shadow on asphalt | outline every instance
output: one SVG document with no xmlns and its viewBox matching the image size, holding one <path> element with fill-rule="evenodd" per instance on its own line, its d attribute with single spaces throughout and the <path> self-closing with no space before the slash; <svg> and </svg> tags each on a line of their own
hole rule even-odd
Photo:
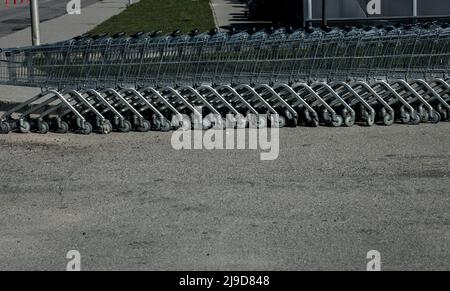
<svg viewBox="0 0 450 291">
<path fill-rule="evenodd" d="M 272 21 L 268 20 L 260 19 L 250 19 L 245 9 L 242 13 L 231 13 L 230 25 L 219 27 L 230 31 L 234 29 L 236 31 L 241 31 L 248 30 L 253 28 L 258 29 L 270 28 L 274 25 Z M 246 3 L 246 0 L 227 0 L 224 2 L 235 6 L 239 5 L 240 7 Z"/>
</svg>

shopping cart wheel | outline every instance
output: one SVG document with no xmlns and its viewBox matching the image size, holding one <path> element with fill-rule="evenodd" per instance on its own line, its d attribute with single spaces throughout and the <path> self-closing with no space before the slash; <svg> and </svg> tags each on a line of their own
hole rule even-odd
<svg viewBox="0 0 450 291">
<path fill-rule="evenodd" d="M 245 119 L 241 118 L 237 118 L 236 123 L 236 129 L 244 129 L 248 127 L 248 121 Z"/>
<path fill-rule="evenodd" d="M 60 122 L 60 127 L 58 128 L 57 133 L 64 134 L 68 133 L 69 129 L 69 126 L 67 122 L 63 121 Z"/>
<path fill-rule="evenodd" d="M 325 123 L 330 124 L 332 123 L 332 117 L 329 111 L 325 109 L 322 114 L 322 117 L 325 122 Z"/>
<path fill-rule="evenodd" d="M 132 127 L 131 123 L 127 120 L 125 120 L 124 119 L 123 124 L 120 128 L 119 126 L 119 131 L 123 133 L 127 133 L 131 131 Z"/>
<path fill-rule="evenodd" d="M 369 113 L 366 117 L 365 121 L 366 125 L 366 126 L 370 127 L 374 125 L 375 124 L 375 120 L 373 116 L 370 114 Z"/>
<path fill-rule="evenodd" d="M 383 123 L 384 125 L 389 126 L 393 125 L 395 120 L 393 116 L 390 116 L 392 115 L 387 113 L 383 115 Z"/>
<path fill-rule="evenodd" d="M 267 119 L 265 118 L 263 118 L 259 116 L 256 121 L 256 128 L 262 129 L 260 128 L 266 128 L 267 126 Z"/>
<path fill-rule="evenodd" d="M 85 122 L 84 126 L 81 130 L 81 133 L 84 135 L 90 135 L 92 133 L 93 129 L 92 125 L 88 122 Z"/>
<path fill-rule="evenodd" d="M 316 116 L 317 117 L 312 117 L 307 123 L 308 126 L 315 127 L 319 127 L 320 123 L 320 121 L 318 117 Z"/>
<path fill-rule="evenodd" d="M 421 120 L 421 117 L 416 111 L 415 115 L 414 113 L 411 119 L 411 124 L 416 125 L 420 124 Z"/>
<path fill-rule="evenodd" d="M 143 120 L 142 123 L 142 127 L 141 125 L 138 129 L 138 131 L 142 132 L 146 132 L 150 131 L 151 127 L 151 123 L 148 121 L 147 120 Z"/>
<path fill-rule="evenodd" d="M 275 128 L 281 128 L 285 127 L 286 123 L 286 119 L 282 116 L 279 115 L 278 118 L 271 117 L 271 126 Z"/>
<path fill-rule="evenodd" d="M 24 121 L 23 120 L 22 125 L 19 125 L 19 129 L 20 133 L 29 133 L 31 130 L 31 125 L 28 121 Z"/>
<path fill-rule="evenodd" d="M 411 119 L 411 115 L 410 114 L 406 112 L 402 112 L 401 117 L 401 122 L 405 124 L 406 124 L 410 123 Z"/>
<path fill-rule="evenodd" d="M 47 134 L 49 131 L 49 126 L 47 122 L 40 122 L 39 127 L 38 129 L 39 133 L 43 134 Z"/>
<path fill-rule="evenodd" d="M 434 124 L 439 123 L 441 121 L 441 117 L 440 113 L 436 111 L 432 111 L 431 115 L 430 116 L 430 122 Z"/>
<path fill-rule="evenodd" d="M 227 127 L 227 122 L 226 118 L 218 117 L 219 118 L 215 118 L 217 119 L 213 121 L 213 126 L 212 128 L 216 130 L 225 130 Z"/>
<path fill-rule="evenodd" d="M 448 118 L 448 112 L 445 110 L 443 109 L 439 111 L 439 112 L 441 116 L 441 121 L 446 121 Z"/>
<path fill-rule="evenodd" d="M 101 126 L 100 131 L 101 134 L 108 134 L 112 132 L 113 131 L 113 127 L 109 121 L 106 122 Z"/>
<path fill-rule="evenodd" d="M 290 127 L 297 127 L 298 123 L 298 119 L 297 117 L 293 117 L 293 118 L 288 119 L 286 123 L 287 126 Z"/>
<path fill-rule="evenodd" d="M 165 118 L 164 117 L 161 121 L 161 127 L 160 127 L 162 132 L 169 132 L 171 129 L 171 123 Z"/>
<path fill-rule="evenodd" d="M 344 121 L 343 117 L 339 115 L 336 115 L 332 121 L 331 122 L 331 126 L 334 127 L 341 127 L 343 125 Z"/>
<path fill-rule="evenodd" d="M 0 127 L 0 133 L 3 134 L 9 134 L 7 133 L 11 132 L 11 128 L 9 124 L 6 122 L 1 122 Z"/>
<path fill-rule="evenodd" d="M 355 123 L 355 118 L 353 118 L 353 117 L 349 115 L 345 117 L 344 122 L 345 126 L 348 127 L 352 127 Z"/>
<path fill-rule="evenodd" d="M 206 118 L 203 118 L 202 123 L 202 129 L 205 130 L 211 129 L 212 127 L 213 126 L 211 121 Z"/>
<path fill-rule="evenodd" d="M 422 122 L 428 122 L 430 120 L 430 116 L 428 112 L 424 110 L 423 110 L 420 115 L 421 121 Z"/>
</svg>

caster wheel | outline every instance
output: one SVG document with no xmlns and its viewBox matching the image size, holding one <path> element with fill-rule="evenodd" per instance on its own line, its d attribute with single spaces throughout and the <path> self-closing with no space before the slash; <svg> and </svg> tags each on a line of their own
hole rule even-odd
<svg viewBox="0 0 450 291">
<path fill-rule="evenodd" d="M 106 121 L 101 127 L 101 134 L 108 134 L 112 132 L 113 131 L 113 127 L 109 121 Z"/>
<path fill-rule="evenodd" d="M 375 120 L 374 116 L 370 115 L 372 114 L 367 114 L 365 122 L 366 124 L 366 126 L 371 127 L 375 124 Z"/>
<path fill-rule="evenodd" d="M 143 120 L 142 125 L 142 126 L 138 128 L 138 131 L 142 132 L 146 132 L 150 131 L 151 127 L 151 123 L 149 121 L 145 120 Z"/>
<path fill-rule="evenodd" d="M 297 117 L 293 117 L 295 118 L 288 119 L 286 123 L 287 126 L 290 127 L 297 127 L 298 123 L 298 119 Z"/>
<path fill-rule="evenodd" d="M 322 116 L 324 121 L 328 124 L 331 124 L 332 123 L 332 119 L 331 114 L 327 111 L 329 110 L 324 110 L 323 112 L 323 116 Z"/>
<path fill-rule="evenodd" d="M 164 118 L 164 119 L 161 120 L 161 131 L 164 132 L 169 132 L 171 129 L 171 124 L 168 120 Z"/>
<path fill-rule="evenodd" d="M 411 119 L 411 118 L 410 114 L 405 112 L 406 113 L 402 113 L 401 118 L 401 122 L 405 124 L 406 124 L 410 123 Z"/>
<path fill-rule="evenodd" d="M 260 117 L 258 117 L 256 121 L 256 127 L 260 129 L 262 128 L 266 128 L 267 126 L 267 119 Z"/>
<path fill-rule="evenodd" d="M 31 125 L 28 121 L 24 121 L 23 120 L 22 125 L 19 125 L 19 129 L 20 133 L 24 133 L 25 134 L 30 132 L 31 130 Z"/>
<path fill-rule="evenodd" d="M 236 129 L 243 129 L 247 128 L 249 124 L 248 124 L 247 120 L 246 120 L 243 118 L 237 118 L 236 123 Z"/>
<path fill-rule="evenodd" d="M 39 125 L 39 130 L 38 128 L 39 133 L 43 134 L 47 134 L 49 131 L 49 127 L 48 123 L 44 122 L 41 122 Z"/>
<path fill-rule="evenodd" d="M 411 120 L 411 124 L 414 125 L 416 125 L 420 124 L 421 120 L 421 116 L 417 113 L 415 113 L 412 118 Z"/>
<path fill-rule="evenodd" d="M 9 134 L 7 133 L 11 132 L 11 128 L 9 124 L 6 122 L 2 122 L 0 125 L 0 133 L 5 134 Z"/>
<path fill-rule="evenodd" d="M 421 122 L 425 122 L 424 123 L 429 121 L 431 119 L 429 113 L 425 111 L 424 111 L 420 114 Z"/>
<path fill-rule="evenodd" d="M 284 117 L 279 115 L 278 118 L 271 117 L 271 126 L 275 128 L 281 128 L 285 127 L 286 123 L 286 119 Z"/>
<path fill-rule="evenodd" d="M 352 127 L 355 123 L 355 118 L 354 118 L 351 116 L 346 116 L 344 120 L 344 123 L 346 127 Z"/>
<path fill-rule="evenodd" d="M 447 111 L 443 109 L 444 110 L 439 111 L 439 112 L 441 116 L 441 121 L 446 121 L 448 118 L 448 113 Z"/>
<path fill-rule="evenodd" d="M 213 125 L 211 121 L 207 119 L 203 119 L 202 122 L 202 129 L 205 130 L 211 129 Z"/>
<path fill-rule="evenodd" d="M 344 121 L 342 116 L 338 115 L 336 115 L 334 119 L 331 122 L 331 126 L 334 127 L 341 127 L 343 125 Z"/>
<path fill-rule="evenodd" d="M 123 122 L 123 126 L 119 128 L 119 131 L 123 133 L 127 133 L 131 131 L 132 127 L 131 123 L 127 120 L 124 120 Z"/>
<path fill-rule="evenodd" d="M 152 130 L 159 131 L 161 131 L 161 123 L 160 119 L 156 118 L 152 120 L 154 121 L 152 122 L 153 124 Z"/>
<path fill-rule="evenodd" d="M 60 127 L 58 128 L 57 133 L 65 134 L 69 132 L 69 126 L 66 121 L 61 121 Z"/>
<path fill-rule="evenodd" d="M 213 121 L 213 125 L 212 128 L 216 130 L 225 130 L 227 127 L 227 122 L 225 118 L 219 118 L 221 119 L 216 119 Z"/>
<path fill-rule="evenodd" d="M 430 116 L 430 122 L 434 124 L 436 124 L 440 122 L 441 120 L 441 116 L 439 112 L 435 111 L 433 111 Z"/>
<path fill-rule="evenodd" d="M 92 125 L 88 122 L 85 122 L 84 128 L 81 129 L 81 133 L 84 135 L 90 135 L 92 133 L 93 129 Z"/>
<path fill-rule="evenodd" d="M 313 117 L 308 123 L 309 126 L 314 127 L 319 127 L 320 123 L 319 119 L 317 117 Z"/>
<path fill-rule="evenodd" d="M 394 123 L 395 119 L 393 115 L 387 113 L 383 115 L 383 124 L 386 126 L 392 126 Z"/>
</svg>

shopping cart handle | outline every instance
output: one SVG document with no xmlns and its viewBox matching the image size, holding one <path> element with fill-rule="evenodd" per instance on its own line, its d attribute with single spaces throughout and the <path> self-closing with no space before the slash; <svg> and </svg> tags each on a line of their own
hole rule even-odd
<svg viewBox="0 0 450 291">
<path fill-rule="evenodd" d="M 344 31 L 349 32 L 353 30 L 354 28 L 349 26 L 343 25 L 345 26 L 340 26 L 340 30 L 341 29 Z"/>
<path fill-rule="evenodd" d="M 153 38 L 158 36 L 163 32 L 161 31 L 155 31 L 153 32 L 152 32 L 148 35 L 151 35 L 149 36 Z"/>
<path fill-rule="evenodd" d="M 106 33 L 102 33 L 97 35 L 96 35 L 92 37 L 94 40 L 95 40 L 106 37 L 107 36 L 109 35 Z"/>
<path fill-rule="evenodd" d="M 73 40 L 77 41 L 83 39 L 85 39 L 91 37 L 91 34 L 90 33 L 87 33 L 80 35 L 73 38 Z"/>
<path fill-rule="evenodd" d="M 132 35 L 131 37 L 134 38 L 138 38 L 144 35 L 145 33 L 141 31 L 142 32 L 138 32 Z"/>
<path fill-rule="evenodd" d="M 193 37 L 199 34 L 200 33 L 199 29 L 196 29 L 192 30 L 189 34 L 189 36 Z"/>
<path fill-rule="evenodd" d="M 218 29 L 216 28 L 212 29 L 211 29 L 208 34 L 211 36 L 213 36 L 217 34 L 218 33 Z"/>
<path fill-rule="evenodd" d="M 120 32 L 112 36 L 114 39 L 120 38 L 126 35 L 126 33 L 124 32 Z"/>
<path fill-rule="evenodd" d="M 180 35 L 181 35 L 182 31 L 179 29 L 176 30 L 169 36 L 176 37 Z"/>
<path fill-rule="evenodd" d="M 232 35 L 236 34 L 237 32 L 236 28 L 234 27 L 232 27 L 230 31 L 229 29 L 229 34 Z"/>
<path fill-rule="evenodd" d="M 334 28 L 327 26 L 321 26 L 321 29 L 326 32 L 328 33 L 334 30 L 332 29 Z"/>
</svg>

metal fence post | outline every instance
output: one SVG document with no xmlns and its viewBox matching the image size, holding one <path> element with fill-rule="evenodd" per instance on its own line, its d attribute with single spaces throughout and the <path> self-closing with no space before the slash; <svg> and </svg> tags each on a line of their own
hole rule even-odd
<svg viewBox="0 0 450 291">
<path fill-rule="evenodd" d="M 322 24 L 325 28 L 326 27 L 328 26 L 327 13 L 327 0 L 322 0 Z"/>
<path fill-rule="evenodd" d="M 40 30 L 39 25 L 40 27 L 39 13 L 38 0 L 31 0 L 30 10 L 31 22 L 32 42 L 32 46 L 36 46 L 40 45 Z"/>
</svg>

